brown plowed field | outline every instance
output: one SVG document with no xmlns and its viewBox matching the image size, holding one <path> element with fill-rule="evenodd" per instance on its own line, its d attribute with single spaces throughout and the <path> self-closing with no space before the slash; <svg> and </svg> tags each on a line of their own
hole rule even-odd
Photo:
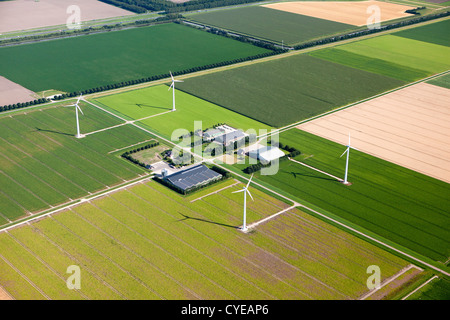
<svg viewBox="0 0 450 320">
<path fill-rule="evenodd" d="M 425 83 L 420 83 L 371 100 L 317 119 L 298 126 L 301 129 L 339 143 L 347 144 L 349 132 L 351 135 L 351 143 L 355 148 L 383 159 L 450 183 L 450 90 Z"/>
<path fill-rule="evenodd" d="M 17 0 L 13 1 L 4 1 L 0 2 L 0 33 L 36 28 L 46 27 L 56 25 L 66 24 L 67 20 L 73 13 L 67 13 L 67 8 L 72 5 L 77 5 L 80 9 L 80 17 L 81 21 L 92 20 L 135 14 L 131 12 L 96 0 L 41 0 L 37 1 L 31 0 Z"/>
<path fill-rule="evenodd" d="M 295 1 L 293 2 L 285 2 L 263 5 L 265 7 L 288 12 L 315 17 L 322 19 L 330 20 L 351 25 L 362 26 L 367 24 L 367 19 L 374 13 L 371 11 L 367 13 L 369 6 L 376 5 L 380 10 L 380 22 L 391 20 L 404 17 L 411 16 L 411 14 L 405 13 L 405 10 L 414 8 L 414 7 L 378 1 L 338 1 L 334 2 L 326 1 Z"/>
<path fill-rule="evenodd" d="M 12 104 L 20 102 L 26 102 L 34 100 L 38 97 L 34 94 L 34 92 L 23 87 L 18 84 L 7 79 L 1 76 L 0 77 L 0 106 Z"/>
</svg>

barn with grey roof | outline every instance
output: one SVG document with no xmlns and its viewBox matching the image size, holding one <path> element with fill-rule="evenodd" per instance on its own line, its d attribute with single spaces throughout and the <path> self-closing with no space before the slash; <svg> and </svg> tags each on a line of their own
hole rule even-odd
<svg viewBox="0 0 450 320">
<path fill-rule="evenodd" d="M 164 180 L 169 183 L 176 188 L 183 192 L 185 192 L 193 188 L 201 186 L 209 183 L 213 181 L 220 180 L 222 177 L 222 175 L 210 169 L 204 165 L 199 165 L 194 167 L 181 171 L 175 173 L 168 176 L 164 177 Z"/>
</svg>

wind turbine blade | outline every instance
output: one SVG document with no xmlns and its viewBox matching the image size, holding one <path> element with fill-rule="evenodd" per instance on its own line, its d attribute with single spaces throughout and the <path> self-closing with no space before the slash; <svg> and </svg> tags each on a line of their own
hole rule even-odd
<svg viewBox="0 0 450 320">
<path fill-rule="evenodd" d="M 169 71 L 172 81 L 174 81 L 174 78 L 171 72 L 172 71 Z"/>
<path fill-rule="evenodd" d="M 346 149 L 340 157 L 342 157 L 345 153 L 349 151 L 349 147 L 346 148 Z"/>
<path fill-rule="evenodd" d="M 244 190 L 248 193 L 248 194 L 252 200 L 253 202 L 254 200 L 249 190 L 247 189 Z"/>
<path fill-rule="evenodd" d="M 234 193 L 239 193 L 245 191 L 245 189 L 242 189 L 237 191 L 231 192 Z"/>
<path fill-rule="evenodd" d="M 182 80 L 174 80 L 174 82 L 185 82 Z"/>
<path fill-rule="evenodd" d="M 83 115 L 84 115 L 83 111 L 81 109 L 77 104 L 76 107 Z"/>
<path fill-rule="evenodd" d="M 246 186 L 246 190 L 248 188 L 249 184 L 250 184 L 253 177 L 253 173 L 251 176 L 251 177 L 248 182 Z"/>
</svg>

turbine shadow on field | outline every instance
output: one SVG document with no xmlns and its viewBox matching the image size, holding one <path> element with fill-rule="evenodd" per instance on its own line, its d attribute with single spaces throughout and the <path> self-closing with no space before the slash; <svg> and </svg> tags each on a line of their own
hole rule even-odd
<svg viewBox="0 0 450 320">
<path fill-rule="evenodd" d="M 296 180 L 297 176 L 306 177 L 316 178 L 319 179 L 331 181 L 337 181 L 337 180 L 332 178 L 319 176 L 315 175 L 302 173 L 298 172 L 288 171 L 283 170 L 284 173 L 287 173 L 293 175 Z"/>
<path fill-rule="evenodd" d="M 154 108 L 166 110 L 170 110 L 173 108 L 163 107 L 150 105 L 146 104 L 136 103 L 137 104 L 133 104 L 131 105 L 135 105 L 139 107 L 140 108 L 144 107 L 149 108 Z"/>
<path fill-rule="evenodd" d="M 199 222 L 204 222 L 217 225 L 232 228 L 237 229 L 240 227 L 225 224 L 208 220 L 204 219 L 191 217 L 183 214 L 180 212 L 178 212 L 179 214 L 183 216 L 183 218 L 175 221 L 178 222 L 179 222 L 190 219 L 192 220 L 201 221 Z"/>
<path fill-rule="evenodd" d="M 58 134 L 63 135 L 70 136 L 74 136 L 74 134 L 70 133 L 62 132 L 54 130 L 44 129 L 43 129 L 36 127 L 36 131 L 41 132 L 45 132 Z"/>
</svg>

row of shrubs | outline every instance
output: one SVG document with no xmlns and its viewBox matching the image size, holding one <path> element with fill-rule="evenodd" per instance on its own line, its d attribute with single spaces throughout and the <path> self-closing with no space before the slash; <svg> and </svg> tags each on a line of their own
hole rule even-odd
<svg viewBox="0 0 450 320">
<path fill-rule="evenodd" d="M 38 105 L 42 103 L 49 102 L 50 100 L 46 98 L 40 98 L 34 100 L 22 103 L 17 103 L 1 106 L 0 107 L 0 112 L 2 112 L 17 109 L 25 108 L 31 106 Z"/>
<path fill-rule="evenodd" d="M 144 146 L 131 150 L 127 151 L 120 156 L 128 160 L 133 163 L 145 168 L 148 166 L 144 163 L 132 157 L 132 154 L 135 153 L 151 148 L 152 148 L 159 145 L 159 143 L 157 140 L 156 142 L 148 144 Z"/>
</svg>

